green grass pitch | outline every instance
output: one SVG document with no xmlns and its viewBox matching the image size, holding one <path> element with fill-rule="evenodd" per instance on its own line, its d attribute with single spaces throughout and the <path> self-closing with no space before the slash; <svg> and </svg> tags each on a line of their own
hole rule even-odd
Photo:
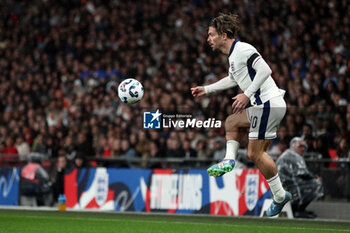
<svg viewBox="0 0 350 233">
<path fill-rule="evenodd" d="M 194 215 L 158 214 L 109 213 L 101 212 L 81 212 L 69 211 L 65 212 L 51 211 L 43 211 L 4 209 L 0 209 L 0 233 L 27 233 L 70 232 L 74 233 L 81 232 L 93 232 L 100 233 L 107 232 L 136 233 L 140 232 L 145 233 L 193 233 L 221 233 L 232 232 L 243 233 L 248 232 L 275 233 L 280 233 L 323 232 L 350 232 L 350 222 L 321 221 L 313 220 L 308 221 L 304 220 L 275 219 L 263 218 L 239 217 L 230 217 Z"/>
</svg>

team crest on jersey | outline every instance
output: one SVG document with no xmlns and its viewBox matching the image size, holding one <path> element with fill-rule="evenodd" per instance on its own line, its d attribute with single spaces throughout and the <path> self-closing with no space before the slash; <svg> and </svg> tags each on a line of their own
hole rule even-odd
<svg viewBox="0 0 350 233">
<path fill-rule="evenodd" d="M 233 60 L 230 64 L 231 73 L 232 72 L 234 72 L 235 68 L 234 69 L 234 64 Z"/>
</svg>

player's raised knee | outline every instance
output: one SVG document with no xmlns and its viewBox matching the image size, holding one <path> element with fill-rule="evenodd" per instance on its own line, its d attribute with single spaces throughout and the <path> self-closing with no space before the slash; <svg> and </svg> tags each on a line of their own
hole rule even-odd
<svg viewBox="0 0 350 233">
<path fill-rule="evenodd" d="M 225 121 L 226 123 L 227 125 L 227 123 L 232 124 L 233 124 L 237 123 L 238 119 L 238 115 L 234 114 L 232 114 L 228 116 Z"/>
<path fill-rule="evenodd" d="M 231 115 L 227 117 L 225 121 L 225 129 L 226 131 L 230 131 L 235 128 L 238 128 L 238 121 L 237 116 L 233 115 Z"/>
<path fill-rule="evenodd" d="M 225 128 L 228 132 L 229 131 L 235 128 L 243 127 L 247 127 L 249 126 L 249 122 L 245 119 L 244 120 L 241 114 L 232 114 L 226 118 L 225 124 Z"/>
</svg>

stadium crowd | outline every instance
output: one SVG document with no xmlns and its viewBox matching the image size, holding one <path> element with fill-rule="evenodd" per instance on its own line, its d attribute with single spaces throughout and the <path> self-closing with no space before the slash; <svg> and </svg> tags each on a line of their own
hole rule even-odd
<svg viewBox="0 0 350 233">
<path fill-rule="evenodd" d="M 253 44 L 273 69 L 273 77 L 279 87 L 286 90 L 287 113 L 278 131 L 278 138 L 273 141 L 270 151 L 280 154 L 288 147 L 290 139 L 297 135 L 303 137 L 308 145 L 308 150 L 322 154 L 322 158 L 329 158 L 329 150 L 336 150 L 338 157 L 349 157 L 350 111 L 350 6 L 346 0 L 337 1 L 333 0 L 247 1 L 204 1 L 200 0 L 182 1 L 151 0 L 147 1 L 85 1 L 44 1 L 40 0 L 26 1 L 9 0 L 0 2 L 0 138 L 2 159 L 9 154 L 17 155 L 19 160 L 25 160 L 30 152 L 42 153 L 53 159 L 64 155 L 71 161 L 76 157 L 176 157 L 221 158 L 225 153 L 224 129 L 152 130 L 143 129 L 142 112 L 159 109 L 167 113 L 185 113 L 204 120 L 210 116 L 223 121 L 231 112 L 232 98 L 239 90 L 233 89 L 196 100 L 191 95 L 189 87 L 211 83 L 227 75 L 228 66 L 226 57 L 211 51 L 206 42 L 208 23 L 221 12 L 233 12 L 239 14 L 241 22 L 239 39 Z M 132 77 L 138 79 L 144 85 L 145 95 L 141 102 L 131 106 L 121 103 L 117 97 L 116 87 L 123 79 Z M 241 141 L 241 149 L 247 148 L 247 141 Z"/>
</svg>

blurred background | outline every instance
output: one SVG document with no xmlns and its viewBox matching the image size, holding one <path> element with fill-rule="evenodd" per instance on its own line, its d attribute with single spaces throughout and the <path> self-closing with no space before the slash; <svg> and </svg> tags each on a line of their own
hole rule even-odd
<svg viewBox="0 0 350 233">
<path fill-rule="evenodd" d="M 350 101 L 350 5 L 347 0 L 279 1 L 266 0 L 210 1 L 199 0 L 183 1 L 152 0 L 148 1 L 84 1 L 59 1 L 41 0 L 25 1 L 7 0 L 0 3 L 0 167 L 23 167 L 37 160 L 43 168 L 44 177 L 55 194 L 50 202 L 45 197 L 39 202 L 44 205 L 52 205 L 63 190 L 63 169 L 76 167 L 145 168 L 202 169 L 223 158 L 225 154 L 224 126 L 220 129 L 190 129 L 186 130 L 164 129 L 160 131 L 143 129 L 142 111 L 161 109 L 168 113 L 188 113 L 197 118 L 213 117 L 223 121 L 231 112 L 232 97 L 241 91 L 235 88 L 197 100 L 191 96 L 190 87 L 212 83 L 227 75 L 228 65 L 226 56 L 212 52 L 206 42 L 208 25 L 211 19 L 221 13 L 238 13 L 241 23 L 239 39 L 255 46 L 273 70 L 272 76 L 279 87 L 286 90 L 287 113 L 278 130 L 278 137 L 272 141 L 268 152 L 275 160 L 289 148 L 290 140 L 297 135 L 307 142 L 307 150 L 303 156 L 311 172 L 321 178 L 325 189 L 322 200 L 349 202 L 350 198 Z M 125 78 L 135 78 L 144 85 L 145 95 L 140 103 L 130 106 L 124 104 L 119 101 L 115 87 Z M 247 130 L 241 130 L 242 139 L 238 159 L 242 168 L 255 168 L 246 155 L 247 143 Z M 21 177 L 30 178 L 30 171 Z"/>
</svg>

